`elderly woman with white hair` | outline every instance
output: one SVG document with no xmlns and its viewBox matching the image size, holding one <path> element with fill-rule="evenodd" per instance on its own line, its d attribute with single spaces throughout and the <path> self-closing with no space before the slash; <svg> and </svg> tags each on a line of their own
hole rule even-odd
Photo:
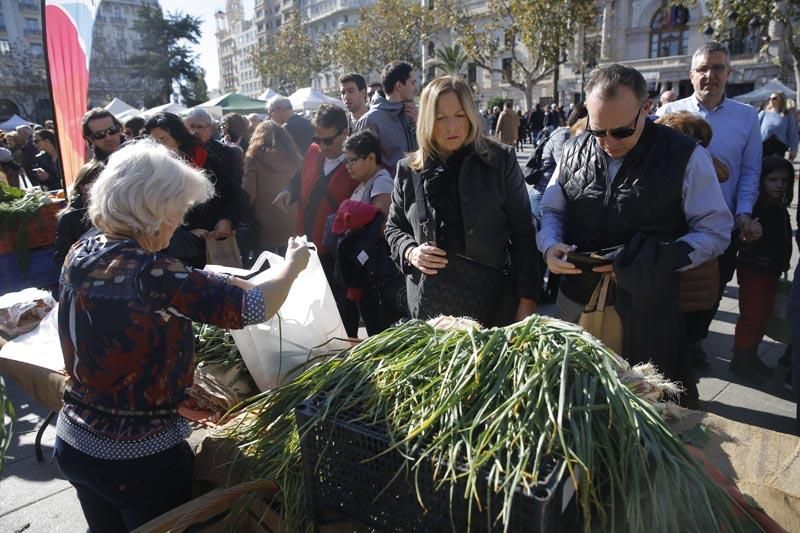
<svg viewBox="0 0 800 533">
<path fill-rule="evenodd" d="M 296 276 L 308 262 L 307 248 L 290 239 L 286 264 L 273 280 L 259 286 L 230 277 L 195 270 L 162 252 L 189 208 L 210 198 L 215 189 L 203 173 L 187 164 L 178 155 L 149 139 L 130 143 L 110 156 L 106 166 L 91 189 L 87 215 L 99 232 L 82 237 L 69 251 L 62 271 L 58 327 L 67 375 L 63 406 L 58 418 L 55 457 L 62 472 L 74 487 L 91 531 L 128 531 L 190 499 L 192 452 L 185 440 L 190 433 L 189 423 L 178 414 L 178 407 L 193 379 L 193 347 L 192 320 L 234 330 L 262 321 L 274 314 L 283 302 Z"/>
</svg>

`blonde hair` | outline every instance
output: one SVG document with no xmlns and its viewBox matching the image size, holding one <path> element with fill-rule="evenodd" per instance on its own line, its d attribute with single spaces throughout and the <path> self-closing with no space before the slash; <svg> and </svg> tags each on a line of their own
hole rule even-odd
<svg viewBox="0 0 800 533">
<path fill-rule="evenodd" d="M 204 173 L 188 165 L 176 154 L 149 138 L 127 143 L 108 158 L 105 168 L 91 187 L 89 195 L 88 215 L 93 225 L 105 233 L 136 237 L 155 235 L 163 222 L 180 222 L 191 206 L 205 202 L 214 195 L 214 186 Z"/>
<path fill-rule="evenodd" d="M 470 124 L 469 131 L 464 145 L 471 145 L 479 155 L 486 155 L 488 151 L 488 146 L 481 127 L 482 122 L 478 109 L 475 104 L 472 91 L 467 82 L 461 77 L 448 75 L 433 79 L 423 90 L 421 96 L 416 131 L 418 150 L 409 154 L 411 170 L 419 171 L 423 169 L 426 161 L 434 155 L 439 155 L 439 150 L 436 146 L 433 133 L 436 119 L 438 99 L 444 94 L 452 93 L 457 96 Z"/>
<path fill-rule="evenodd" d="M 772 100 L 768 100 L 767 104 L 766 109 L 767 110 L 779 113 L 786 114 L 787 110 L 787 101 L 786 97 L 784 93 L 780 91 L 776 91 L 771 94 L 776 96 L 776 100 L 780 105 L 774 105 Z"/>
<path fill-rule="evenodd" d="M 710 124 L 703 118 L 688 111 L 678 111 L 665 114 L 656 120 L 655 123 L 669 127 L 678 131 L 697 140 L 700 145 L 707 149 L 711 141 L 713 134 Z M 714 156 L 711 156 L 717 175 L 719 182 L 725 182 L 730 176 L 730 171 L 726 164 Z"/>
</svg>

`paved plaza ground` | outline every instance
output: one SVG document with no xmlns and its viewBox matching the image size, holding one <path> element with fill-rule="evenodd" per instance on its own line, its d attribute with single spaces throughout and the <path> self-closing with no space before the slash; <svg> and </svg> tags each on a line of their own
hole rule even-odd
<svg viewBox="0 0 800 533">
<path fill-rule="evenodd" d="M 0 474 L 0 532 L 52 533 L 85 531 L 87 527 L 73 488 L 61 476 L 56 465 L 51 462 L 52 448 L 55 437 L 55 425 L 52 421 L 46 430 L 42 441 L 46 461 L 38 464 L 34 452 L 34 441 L 37 430 L 48 414 L 48 410 L 32 400 L 12 382 L 7 382 L 18 416 L 12 444 L 8 452 L 7 464 Z M 736 421 L 786 433 L 793 433 L 795 408 L 789 391 L 783 388 L 784 370 L 778 369 L 773 377 L 758 387 L 742 381 L 729 370 L 735 322 L 738 315 L 738 288 L 734 280 L 728 287 L 705 346 L 712 368 L 700 377 L 699 387 L 702 409 Z M 760 353 L 767 364 L 775 366 L 785 347 L 768 339 L 762 343 Z M 519 154 L 520 163 L 524 164 L 531 152 L 530 146 L 526 146 L 524 151 Z M 552 306 L 542 306 L 541 313 L 552 313 Z M 796 249 L 792 261 L 792 273 L 798 259 Z M 796 203 L 791 207 L 793 221 Z"/>
</svg>

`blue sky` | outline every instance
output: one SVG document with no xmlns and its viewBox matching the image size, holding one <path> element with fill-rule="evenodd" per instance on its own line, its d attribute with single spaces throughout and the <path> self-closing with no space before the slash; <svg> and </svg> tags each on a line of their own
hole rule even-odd
<svg viewBox="0 0 800 533">
<path fill-rule="evenodd" d="M 201 30 L 202 34 L 199 45 L 194 48 L 199 56 L 199 63 L 206 71 L 206 80 L 209 89 L 219 88 L 219 69 L 216 45 L 214 13 L 220 9 L 225 9 L 225 0 L 196 0 L 192 1 L 182 0 L 160 0 L 160 4 L 165 12 L 174 13 L 178 11 L 202 18 Z M 255 0 L 243 0 L 246 18 L 252 18 Z"/>
</svg>

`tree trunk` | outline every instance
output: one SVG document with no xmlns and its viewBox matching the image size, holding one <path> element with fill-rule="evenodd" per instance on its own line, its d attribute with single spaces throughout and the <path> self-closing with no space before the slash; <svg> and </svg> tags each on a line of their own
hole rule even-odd
<svg viewBox="0 0 800 533">
<path fill-rule="evenodd" d="M 524 94 L 526 106 L 526 111 L 533 108 L 533 97 L 532 95 L 534 83 L 529 77 L 525 82 Z"/>
<path fill-rule="evenodd" d="M 553 74 L 553 102 L 557 104 L 559 103 L 559 93 L 558 89 L 560 69 L 558 64 L 556 64 Z M 559 56 L 560 58 L 560 51 Z"/>
<path fill-rule="evenodd" d="M 794 59 L 793 71 L 794 69 L 795 81 L 796 93 L 795 97 L 796 109 L 800 109 L 800 59 L 796 57 Z"/>
</svg>

